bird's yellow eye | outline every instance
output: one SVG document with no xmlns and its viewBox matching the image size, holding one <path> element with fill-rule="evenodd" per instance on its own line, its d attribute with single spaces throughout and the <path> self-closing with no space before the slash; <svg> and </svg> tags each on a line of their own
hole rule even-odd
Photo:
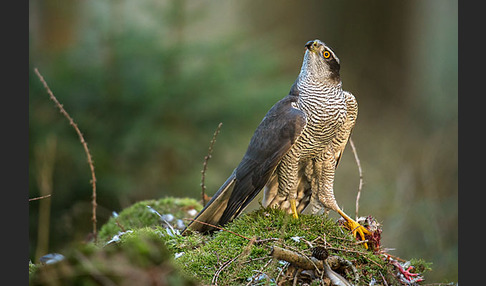
<svg viewBox="0 0 486 286">
<path fill-rule="evenodd" d="M 331 54 L 330 52 L 326 50 L 327 51 L 323 51 L 323 57 L 327 59 L 330 58 Z"/>
</svg>

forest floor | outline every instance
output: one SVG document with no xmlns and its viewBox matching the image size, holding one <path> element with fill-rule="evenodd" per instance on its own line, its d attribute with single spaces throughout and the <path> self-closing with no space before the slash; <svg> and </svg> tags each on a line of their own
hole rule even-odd
<svg viewBox="0 0 486 286">
<path fill-rule="evenodd" d="M 96 242 L 92 242 L 74 245 L 61 255 L 51 255 L 38 264 L 29 263 L 30 285 L 427 285 L 423 274 L 431 270 L 431 264 L 419 258 L 403 259 L 389 254 L 379 244 L 380 225 L 370 217 L 363 219 L 363 225 L 372 230 L 377 237 L 368 239 L 368 250 L 340 222 L 323 215 L 302 215 L 297 219 L 279 210 L 262 208 L 242 215 L 211 235 L 192 233 L 182 236 L 181 231 L 203 207 L 196 200 L 184 198 L 165 198 L 158 200 L 141 201 L 112 216 L 100 229 Z M 432 285 L 457 285 L 433 283 Z"/>
</svg>

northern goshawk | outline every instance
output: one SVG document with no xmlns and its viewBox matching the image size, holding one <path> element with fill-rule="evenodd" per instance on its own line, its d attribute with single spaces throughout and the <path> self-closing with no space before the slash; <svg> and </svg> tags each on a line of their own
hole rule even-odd
<svg viewBox="0 0 486 286">
<path fill-rule="evenodd" d="M 334 174 L 356 121 L 358 108 L 355 97 L 349 92 L 343 90 L 340 75 L 340 61 L 334 52 L 319 39 L 305 43 L 305 52 L 301 70 L 288 95 L 276 103 L 268 112 L 255 131 L 241 162 L 204 208 L 186 228 L 202 232 L 214 230 L 211 226 L 199 222 L 222 226 L 239 215 L 261 190 L 264 190 L 262 205 L 284 209 L 298 219 L 298 213 L 318 214 L 329 208 L 336 211 L 343 217 L 355 236 L 359 235 L 364 240 L 369 231 L 344 213 L 337 204 L 333 191 Z"/>
</svg>

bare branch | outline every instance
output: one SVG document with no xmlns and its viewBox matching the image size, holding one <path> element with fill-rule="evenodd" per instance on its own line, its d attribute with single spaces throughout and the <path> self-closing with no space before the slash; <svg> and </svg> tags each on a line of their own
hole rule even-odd
<svg viewBox="0 0 486 286">
<path fill-rule="evenodd" d="M 290 250 L 285 249 L 277 246 L 274 246 L 271 251 L 270 255 L 274 258 L 278 260 L 284 260 L 294 265 L 299 268 L 303 269 L 312 270 L 316 268 L 320 270 L 324 269 L 322 262 L 314 258 L 310 258 Z"/>
<path fill-rule="evenodd" d="M 229 260 L 223 263 L 221 267 L 216 271 L 212 279 L 211 284 L 211 285 L 218 286 L 217 281 L 221 272 L 232 263 L 237 259 L 240 257 L 241 253 L 240 254 Z"/>
<path fill-rule="evenodd" d="M 205 156 L 203 164 L 203 170 L 200 172 L 202 173 L 201 184 L 202 189 L 201 192 L 202 206 L 206 205 L 206 200 L 207 196 L 205 193 L 206 188 L 205 183 L 205 175 L 207 168 L 207 164 L 209 160 L 212 156 L 213 147 L 215 142 L 216 142 L 216 138 L 219 133 L 222 126 L 222 121 L 217 127 L 217 128 L 214 133 L 211 141 L 209 147 L 208 154 Z"/>
<path fill-rule="evenodd" d="M 31 198 L 28 200 L 29 202 L 38 200 L 47 198 L 51 197 L 51 194 L 47 194 L 49 195 L 41 196 L 39 197 Z"/>
<path fill-rule="evenodd" d="M 35 73 L 39 78 L 50 97 L 50 98 L 56 105 L 59 109 L 62 114 L 67 118 L 70 124 L 75 130 L 79 137 L 80 141 L 83 146 L 91 172 L 92 196 L 92 212 L 93 232 L 95 241 L 97 237 L 96 222 L 96 209 L 97 205 L 96 200 L 96 179 L 95 174 L 94 167 L 91 155 L 86 142 L 82 134 L 77 125 L 71 117 L 66 111 L 57 99 L 40 73 L 37 68 L 34 68 Z"/>
<path fill-rule="evenodd" d="M 356 207 L 355 211 L 356 221 L 359 217 L 359 214 L 358 216 L 359 210 L 359 202 L 363 184 L 363 179 L 362 170 L 359 158 L 353 141 L 351 137 L 350 136 L 349 141 L 350 145 L 352 149 L 358 168 L 359 174 L 359 184 L 358 191 L 356 199 Z"/>
<path fill-rule="evenodd" d="M 211 285 L 218 285 L 217 281 L 221 272 L 228 266 L 236 260 L 242 257 L 248 256 L 250 252 L 252 246 L 255 242 L 255 238 L 254 238 L 249 241 L 249 242 L 247 246 L 242 250 L 242 252 L 233 258 L 223 263 L 220 268 L 216 271 L 211 282 Z M 241 266 L 242 262 L 240 262 L 239 269 Z"/>
</svg>

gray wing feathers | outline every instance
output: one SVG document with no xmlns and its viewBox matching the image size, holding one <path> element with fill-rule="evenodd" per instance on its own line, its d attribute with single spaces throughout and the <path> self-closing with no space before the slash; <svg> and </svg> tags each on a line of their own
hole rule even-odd
<svg viewBox="0 0 486 286">
<path fill-rule="evenodd" d="M 301 133 L 306 123 L 305 116 L 303 112 L 291 106 L 297 99 L 296 95 L 289 94 L 272 107 L 257 128 L 250 142 L 247 150 L 242 160 L 233 173 L 213 197 L 212 199 L 195 219 L 217 225 L 223 225 L 230 221 L 240 214 L 244 209 L 255 197 L 261 190 L 269 180 L 283 156 L 288 152 L 290 148 Z M 193 221 L 187 228 L 199 231 L 203 231 L 212 230 L 212 228 Z"/>
</svg>

